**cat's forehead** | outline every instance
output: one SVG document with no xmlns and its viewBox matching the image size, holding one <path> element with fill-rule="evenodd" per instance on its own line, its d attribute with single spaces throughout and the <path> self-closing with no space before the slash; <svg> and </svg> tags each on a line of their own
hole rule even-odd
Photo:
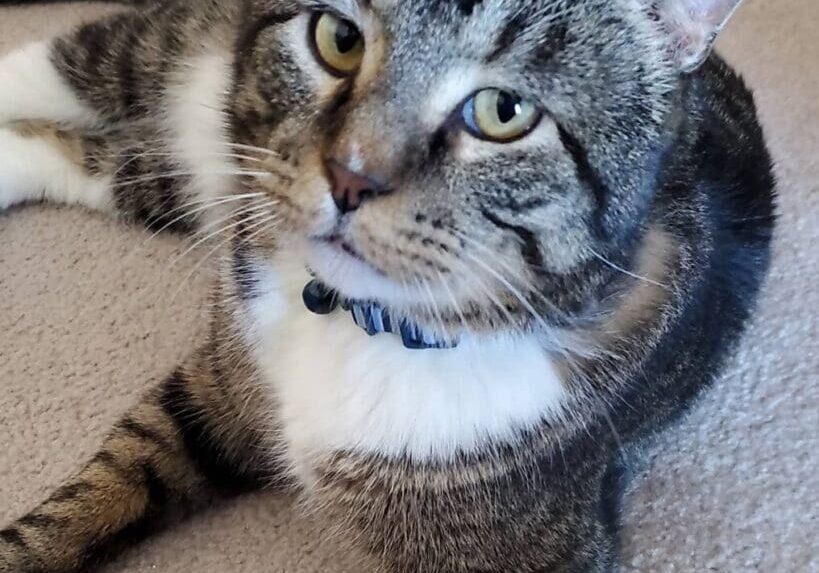
<svg viewBox="0 0 819 573">
<path fill-rule="evenodd" d="M 392 48 L 399 52 L 413 53 L 438 51 L 439 58 L 444 59 L 448 56 L 471 58 L 486 56 L 497 56 L 506 51 L 520 55 L 531 52 L 544 42 L 551 44 L 552 33 L 565 34 L 567 28 L 581 28 L 570 35 L 576 39 L 589 35 L 617 35 L 617 27 L 628 10 L 645 0 L 323 0 L 322 2 L 358 23 L 374 18 L 389 34 Z M 418 42 L 419 37 L 423 38 L 423 43 Z"/>
<path fill-rule="evenodd" d="M 505 24 L 507 18 L 512 17 L 522 29 L 529 25 L 548 24 L 571 10 L 581 9 L 587 5 L 595 5 L 598 10 L 603 6 L 614 6 L 622 3 L 621 0 L 608 0 L 601 2 L 597 0 L 322 0 L 322 4 L 332 7 L 342 14 L 353 16 L 366 12 L 371 12 L 383 19 L 395 23 L 423 23 L 442 25 L 457 26 L 467 22 L 472 25 L 487 25 L 499 28 Z M 313 0 L 305 0 L 313 5 Z"/>
</svg>

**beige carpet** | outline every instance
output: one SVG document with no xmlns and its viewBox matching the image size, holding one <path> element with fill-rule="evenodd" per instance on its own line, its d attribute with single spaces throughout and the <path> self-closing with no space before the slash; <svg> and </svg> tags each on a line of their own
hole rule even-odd
<svg viewBox="0 0 819 573">
<path fill-rule="evenodd" d="M 756 92 L 781 182 L 781 219 L 772 274 L 756 322 L 724 379 L 687 421 L 657 446 L 648 469 L 627 501 L 626 572 L 819 572 L 819 319 L 819 25 L 819 0 L 748 0 L 722 41 L 721 50 L 742 71 Z M 165 375 L 196 343 L 206 321 L 202 303 L 207 277 L 200 273 L 185 279 L 204 252 L 198 251 L 171 265 L 183 248 L 180 240 L 162 236 L 145 245 L 148 234 L 76 209 L 37 206 L 0 214 L 0 524 L 32 507 L 94 450 L 105 430 L 148 384 Z M 296 573 L 359 571 L 349 549 L 330 544 L 318 525 L 305 521 L 290 510 L 290 501 L 259 494 L 212 511 L 153 540 L 106 568 L 105 572 Z M 0 54 L 27 40 L 45 37 L 102 11 L 99 6 L 57 5 L 33 8 L 0 8 Z"/>
</svg>

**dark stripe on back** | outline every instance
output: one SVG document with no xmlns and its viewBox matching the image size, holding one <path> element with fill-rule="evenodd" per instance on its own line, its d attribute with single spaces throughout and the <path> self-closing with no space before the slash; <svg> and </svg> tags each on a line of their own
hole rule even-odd
<svg viewBox="0 0 819 573">
<path fill-rule="evenodd" d="M 503 221 L 492 213 L 486 210 L 482 210 L 482 215 L 493 224 L 504 231 L 510 231 L 516 234 L 521 240 L 520 248 L 522 257 L 527 264 L 537 269 L 544 269 L 544 264 L 543 258 L 538 246 L 538 242 L 536 236 L 532 231 L 524 227 L 508 223 Z"/>
<path fill-rule="evenodd" d="M 178 428 L 189 456 L 204 477 L 218 490 L 224 493 L 239 493 L 257 485 L 256 481 L 229 463 L 225 458 L 225 452 L 219 447 L 214 433 L 209 426 L 204 412 L 187 389 L 188 380 L 184 374 L 177 371 L 166 380 L 160 398 L 161 407 L 173 420 Z"/>
</svg>

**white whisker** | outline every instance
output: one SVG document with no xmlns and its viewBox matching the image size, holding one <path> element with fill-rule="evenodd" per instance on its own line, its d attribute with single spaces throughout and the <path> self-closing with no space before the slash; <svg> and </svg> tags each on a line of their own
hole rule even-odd
<svg viewBox="0 0 819 573">
<path fill-rule="evenodd" d="M 179 293 L 201 267 L 218 251 L 224 247 L 227 243 L 233 239 L 233 235 L 230 235 L 210 250 L 191 270 L 183 279 L 171 297 L 172 302 Z M 252 230 L 269 223 L 277 219 L 277 214 L 265 214 L 269 216 L 249 226 L 246 230 Z M 247 221 L 244 219 L 217 232 L 223 232 Z M 253 233 L 248 239 L 255 237 L 257 233 Z M 255 216 L 247 219 L 255 219 Z M 191 252 L 189 248 L 186 253 Z M 180 258 L 179 256 L 174 262 Z"/>
<path fill-rule="evenodd" d="M 241 219 L 210 233 L 196 241 L 181 254 L 172 261 L 171 266 L 174 266 L 180 260 L 203 243 L 220 234 L 246 223 L 268 215 L 268 213 L 261 212 L 263 213 L 255 213 L 250 216 L 241 218 Z"/>
<path fill-rule="evenodd" d="M 667 290 L 670 288 L 668 285 L 661 283 L 640 275 L 636 274 L 621 267 L 612 262 L 590 248 L 589 252 L 596 258 L 611 268 L 625 275 L 635 279 Z"/>
</svg>

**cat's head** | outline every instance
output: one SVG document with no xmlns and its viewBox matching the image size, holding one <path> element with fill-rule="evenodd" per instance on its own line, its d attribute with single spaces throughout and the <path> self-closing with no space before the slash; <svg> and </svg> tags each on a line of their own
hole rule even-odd
<svg viewBox="0 0 819 573">
<path fill-rule="evenodd" d="M 401 312 L 453 321 L 467 320 L 476 328 L 513 322 L 518 328 L 542 319 L 555 323 L 584 311 L 616 271 L 606 259 L 628 260 L 638 248 L 655 185 L 659 158 L 667 146 L 679 103 L 681 78 L 704 61 L 714 37 L 740 0 L 255 0 L 238 45 L 233 120 L 237 142 L 265 148 L 263 167 L 272 174 L 260 183 L 269 197 L 278 202 L 277 238 L 283 248 L 293 249 L 323 281 L 351 299 L 374 299 Z"/>
</svg>

